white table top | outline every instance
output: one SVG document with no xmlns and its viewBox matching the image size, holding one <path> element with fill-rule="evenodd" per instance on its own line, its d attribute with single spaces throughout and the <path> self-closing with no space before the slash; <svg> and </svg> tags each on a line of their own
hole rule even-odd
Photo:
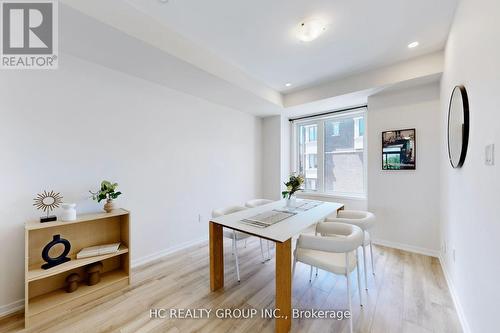
<svg viewBox="0 0 500 333">
<path fill-rule="evenodd" d="M 266 239 L 279 242 L 283 242 L 289 239 L 338 210 L 343 207 L 343 204 L 330 202 L 324 202 L 317 206 L 306 211 L 302 211 L 291 217 L 265 228 L 256 227 L 240 222 L 243 218 L 249 218 L 261 213 L 275 209 L 283 209 L 286 205 L 286 201 L 282 200 L 257 207 L 211 219 L 210 221 L 224 226 L 233 229 L 251 234 Z M 297 203 L 303 201 L 298 199 Z"/>
</svg>

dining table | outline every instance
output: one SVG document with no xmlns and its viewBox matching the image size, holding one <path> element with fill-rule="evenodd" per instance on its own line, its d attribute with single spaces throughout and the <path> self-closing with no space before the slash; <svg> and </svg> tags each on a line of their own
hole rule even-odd
<svg viewBox="0 0 500 333">
<path fill-rule="evenodd" d="M 251 208 L 215 218 L 211 218 L 209 222 L 210 280 L 210 288 L 212 292 L 223 289 L 224 283 L 223 227 L 245 233 L 276 243 L 275 272 L 275 308 L 279 314 L 275 318 L 275 332 L 289 332 L 292 324 L 292 238 L 317 223 L 323 220 L 328 216 L 344 209 L 344 205 L 340 203 L 297 199 L 294 207 L 287 207 L 287 200 L 281 200 L 253 208 Z M 253 225 L 247 222 L 253 220 L 260 214 L 267 214 L 272 211 L 292 213 L 290 217 L 265 227 Z M 303 210 L 299 207 L 310 207 Z"/>
</svg>

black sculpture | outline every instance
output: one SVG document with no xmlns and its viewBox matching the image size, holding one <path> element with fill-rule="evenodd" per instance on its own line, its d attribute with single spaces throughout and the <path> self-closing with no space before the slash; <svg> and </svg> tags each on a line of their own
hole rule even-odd
<svg viewBox="0 0 500 333">
<path fill-rule="evenodd" d="M 42 252 L 42 259 L 47 262 L 40 267 L 43 269 L 48 269 L 66 262 L 71 260 L 70 258 L 66 257 L 70 250 L 71 246 L 69 241 L 60 237 L 60 235 L 54 235 L 52 241 L 45 246 Z M 55 258 L 50 257 L 49 254 L 50 249 L 57 244 L 64 244 L 64 250 L 62 254 Z"/>
</svg>

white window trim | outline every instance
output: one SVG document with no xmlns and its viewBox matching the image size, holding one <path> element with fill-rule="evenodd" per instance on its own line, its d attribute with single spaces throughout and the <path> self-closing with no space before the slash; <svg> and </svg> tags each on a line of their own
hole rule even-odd
<svg viewBox="0 0 500 333">
<path fill-rule="evenodd" d="M 300 198 L 314 197 L 315 198 L 331 198 L 329 199 L 335 198 L 365 201 L 367 198 L 366 194 L 340 193 L 342 192 L 328 193 L 320 193 L 313 191 L 298 191 L 300 192 L 296 192 L 297 197 Z"/>
<path fill-rule="evenodd" d="M 367 186 L 367 169 L 368 147 L 367 143 L 368 131 L 367 107 L 360 107 L 359 109 L 351 110 L 343 112 L 341 111 L 326 115 L 299 120 L 292 120 L 291 142 L 290 146 L 291 150 L 291 165 L 293 173 L 298 170 L 298 164 L 297 129 L 298 125 L 307 125 L 318 124 L 317 135 L 317 147 L 318 179 L 324 179 L 324 121 L 331 119 L 343 117 L 348 115 L 354 118 L 356 114 L 361 114 L 364 118 L 363 153 L 363 185 L 364 189 L 363 193 L 328 192 L 324 192 L 323 186 L 325 182 L 321 181 L 317 181 L 317 190 L 305 190 L 296 194 L 299 196 L 308 196 L 334 198 L 341 198 L 359 200 L 366 200 L 368 191 Z"/>
</svg>

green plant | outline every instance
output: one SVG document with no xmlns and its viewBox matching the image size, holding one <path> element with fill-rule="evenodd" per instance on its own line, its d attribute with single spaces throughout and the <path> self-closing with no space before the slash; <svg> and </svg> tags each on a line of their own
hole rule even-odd
<svg viewBox="0 0 500 333">
<path fill-rule="evenodd" d="M 287 198 L 287 196 L 289 200 L 291 197 L 296 191 L 301 190 L 301 186 L 304 182 L 304 176 L 300 174 L 292 173 L 289 178 L 287 182 L 284 182 L 284 183 L 286 187 L 286 191 L 282 191 L 282 194 L 283 198 Z"/>
<path fill-rule="evenodd" d="M 103 200 L 112 199 L 116 199 L 119 195 L 123 194 L 121 192 L 117 191 L 115 192 L 118 186 L 118 183 L 112 183 L 109 181 L 105 180 L 101 182 L 101 187 L 99 191 L 95 192 L 89 191 L 92 195 L 92 199 L 98 201 L 96 202 L 100 202 Z"/>
</svg>

